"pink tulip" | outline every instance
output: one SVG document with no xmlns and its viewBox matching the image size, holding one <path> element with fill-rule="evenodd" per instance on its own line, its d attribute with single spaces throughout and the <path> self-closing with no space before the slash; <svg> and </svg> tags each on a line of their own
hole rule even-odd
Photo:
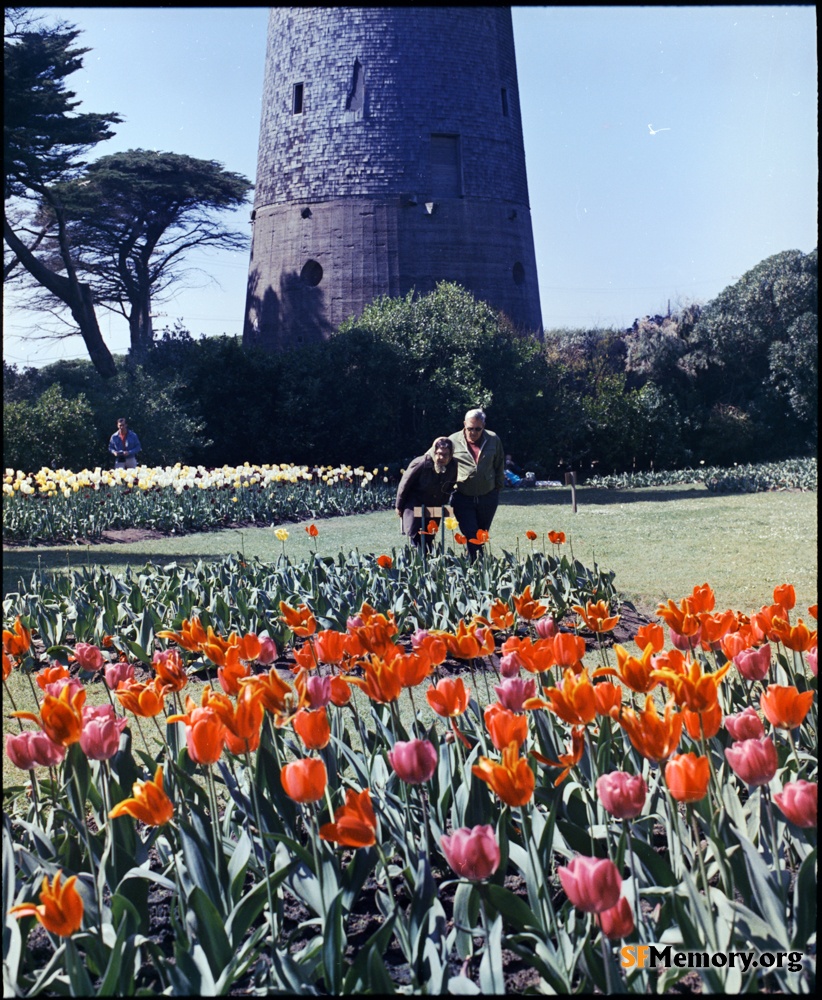
<svg viewBox="0 0 822 1000">
<path fill-rule="evenodd" d="M 749 681 L 762 680 L 769 672 L 771 661 L 771 646 L 766 643 L 757 648 L 749 648 L 742 651 L 732 659 L 742 677 Z"/>
<path fill-rule="evenodd" d="M 724 717 L 724 726 L 734 741 L 742 741 L 762 738 L 765 734 L 764 726 L 753 706 L 748 706 L 740 713 Z"/>
<path fill-rule="evenodd" d="M 306 681 L 305 688 L 305 695 L 308 703 L 305 707 L 312 709 L 318 709 L 325 708 L 331 700 L 331 676 L 324 676 L 310 675 Z"/>
<path fill-rule="evenodd" d="M 524 679 L 517 676 L 505 680 L 499 685 L 494 685 L 494 690 L 497 694 L 500 704 L 505 708 L 514 712 L 522 712 L 524 701 L 537 696 L 537 687 L 535 678 Z"/>
<path fill-rule="evenodd" d="M 702 630 L 700 626 L 693 635 L 687 636 L 677 632 L 673 629 L 669 627 L 669 634 L 670 640 L 673 646 L 681 651 L 686 652 L 697 647 L 701 640 L 701 634 Z"/>
<path fill-rule="evenodd" d="M 633 914 L 628 900 L 624 897 L 620 897 L 616 904 L 611 908 L 597 913 L 596 919 L 604 935 L 612 940 L 626 937 L 632 933 L 635 927 Z"/>
<path fill-rule="evenodd" d="M 478 825 L 471 828 L 459 828 L 450 835 L 441 837 L 441 849 L 448 863 L 455 873 L 472 881 L 476 881 L 488 878 L 498 869 L 501 859 L 501 853 L 496 838 L 494 828 L 490 825 Z"/>
<path fill-rule="evenodd" d="M 816 678 L 817 674 L 817 647 L 815 646 L 805 652 L 808 665 L 812 673 Z"/>
<path fill-rule="evenodd" d="M 30 770 L 36 766 L 49 767 L 59 764 L 64 758 L 66 751 L 65 747 L 55 744 L 43 731 L 25 731 L 19 734 L 7 734 L 6 739 L 6 750 L 9 758 L 15 766 L 23 770 Z"/>
<path fill-rule="evenodd" d="M 97 646 L 81 642 L 75 644 L 74 653 L 74 658 L 81 668 L 87 671 L 95 671 L 100 669 L 105 663 L 101 650 Z"/>
<path fill-rule="evenodd" d="M 80 745 L 87 758 L 94 760 L 107 760 L 114 756 L 119 750 L 120 735 L 128 722 L 126 717 L 116 715 L 114 708 L 109 704 L 99 706 L 84 706 L 83 711 L 83 727 L 80 738 Z"/>
<path fill-rule="evenodd" d="M 767 784 L 774 777 L 778 764 L 776 747 L 769 737 L 759 739 L 748 739 L 734 743 L 732 747 L 725 750 L 725 756 L 734 772 L 739 777 L 748 785 L 757 786 Z"/>
<path fill-rule="evenodd" d="M 73 698 L 77 691 L 82 690 L 84 686 L 81 680 L 75 677 L 64 677 L 46 685 L 43 689 L 45 694 L 58 698 L 65 687 L 69 687 L 69 701 Z"/>
<path fill-rule="evenodd" d="M 411 636 L 411 644 L 413 649 L 418 649 L 426 640 L 429 634 L 428 630 L 422 629 L 417 629 Z"/>
<path fill-rule="evenodd" d="M 802 828 L 811 828 L 817 826 L 817 815 L 818 787 L 816 783 L 809 782 L 803 779 L 785 784 L 781 792 L 775 794 L 772 799 L 789 821 Z"/>
<path fill-rule="evenodd" d="M 558 633 L 558 627 L 554 618 L 549 615 L 547 615 L 534 622 L 534 627 L 539 638 L 543 639 L 552 637 Z"/>
<path fill-rule="evenodd" d="M 645 782 L 641 775 L 632 775 L 623 771 L 614 771 L 600 776 L 596 782 L 596 791 L 605 809 L 617 819 L 628 819 L 636 817 L 641 813 L 646 799 L 647 787 Z"/>
<path fill-rule="evenodd" d="M 365 623 L 363 619 L 360 615 L 353 615 L 355 616 L 348 617 L 346 623 L 346 627 L 348 631 L 352 631 L 357 628 L 361 628 Z"/>
<path fill-rule="evenodd" d="M 414 739 L 406 742 L 396 741 L 392 750 L 388 754 L 389 761 L 394 770 L 401 779 L 410 784 L 421 784 L 431 779 L 438 763 L 438 753 L 435 747 L 427 740 Z"/>
<path fill-rule="evenodd" d="M 600 859 L 576 855 L 566 867 L 559 867 L 558 872 L 562 886 L 568 898 L 574 906 L 583 911 L 599 913 L 616 906 L 619 898 L 623 879 L 611 859 Z"/>
<path fill-rule="evenodd" d="M 503 677 L 508 679 L 518 677 L 522 663 L 517 653 L 514 652 L 501 656 L 499 662 L 500 672 Z"/>
<path fill-rule="evenodd" d="M 277 648 L 275 643 L 271 638 L 267 637 L 258 637 L 260 645 L 260 651 L 256 659 L 261 665 L 267 665 L 275 661 L 278 656 Z"/>
<path fill-rule="evenodd" d="M 122 661 L 106 664 L 104 671 L 104 676 L 105 682 L 110 690 L 116 690 L 120 683 L 124 683 L 134 680 L 135 676 L 135 668 L 133 664 Z"/>
</svg>

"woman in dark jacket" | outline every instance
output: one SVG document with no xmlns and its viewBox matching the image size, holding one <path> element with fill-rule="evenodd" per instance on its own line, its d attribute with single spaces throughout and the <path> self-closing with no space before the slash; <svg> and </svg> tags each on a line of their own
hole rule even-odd
<svg viewBox="0 0 822 1000">
<path fill-rule="evenodd" d="M 421 525 L 422 518 L 414 513 L 414 507 L 440 507 L 448 502 L 457 478 L 457 464 L 453 456 L 453 445 L 449 437 L 437 437 L 426 453 L 413 459 L 403 475 L 398 487 L 396 505 L 397 514 L 402 517 L 403 533 L 409 536 L 413 544 L 419 547 L 424 536 L 429 546 L 433 541 L 433 535 L 420 536 L 420 527 L 426 527 L 430 520 L 436 520 L 439 526 L 439 519 L 425 515 L 425 522 Z"/>
</svg>

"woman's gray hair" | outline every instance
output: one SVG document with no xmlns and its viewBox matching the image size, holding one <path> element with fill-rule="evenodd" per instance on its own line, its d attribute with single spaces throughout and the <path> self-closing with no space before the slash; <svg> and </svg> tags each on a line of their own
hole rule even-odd
<svg viewBox="0 0 822 1000">
<path fill-rule="evenodd" d="M 438 447 L 447 447 L 453 453 L 454 445 L 448 436 L 442 436 L 435 438 L 431 447 L 432 452 Z"/>
<path fill-rule="evenodd" d="M 484 425 L 486 417 L 484 410 L 478 408 L 474 408 L 467 411 L 464 418 L 465 421 L 472 419 L 480 419 Z"/>
</svg>

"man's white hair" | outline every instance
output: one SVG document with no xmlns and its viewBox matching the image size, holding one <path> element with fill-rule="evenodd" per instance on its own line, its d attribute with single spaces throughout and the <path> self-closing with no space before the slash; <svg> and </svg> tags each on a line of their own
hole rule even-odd
<svg viewBox="0 0 822 1000">
<path fill-rule="evenodd" d="M 478 419 L 484 424 L 486 420 L 486 416 L 483 410 L 478 408 L 474 408 L 467 411 L 464 418 L 465 422 L 471 419 Z"/>
</svg>

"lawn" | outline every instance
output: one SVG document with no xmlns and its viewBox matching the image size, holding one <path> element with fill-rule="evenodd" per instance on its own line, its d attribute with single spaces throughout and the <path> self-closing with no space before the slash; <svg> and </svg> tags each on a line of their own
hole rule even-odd
<svg viewBox="0 0 822 1000">
<path fill-rule="evenodd" d="M 572 513 L 570 489 L 504 491 L 490 541 L 494 550 L 527 551 L 526 530 L 536 531 L 543 539 L 548 530 L 565 531 L 576 558 L 615 572 L 617 589 L 628 599 L 652 609 L 660 599 L 679 598 L 707 580 L 715 590 L 718 606 L 750 611 L 770 602 L 775 584 L 793 582 L 802 611 L 817 598 L 817 494 L 809 492 L 714 493 L 697 484 L 626 490 L 577 488 L 577 512 Z M 20 577 L 28 581 L 33 570 L 92 564 L 120 567 L 143 565 L 147 560 L 192 562 L 242 552 L 247 556 L 273 560 L 283 551 L 295 561 L 309 556 L 314 544 L 301 523 L 285 525 L 290 534 L 284 545 L 274 537 L 272 529 L 251 527 L 178 536 L 143 537 L 140 541 L 86 546 L 11 547 L 4 550 L 4 594 L 17 590 Z M 386 552 L 405 543 L 394 510 L 320 520 L 316 546 L 321 555 L 341 552 Z"/>
</svg>

